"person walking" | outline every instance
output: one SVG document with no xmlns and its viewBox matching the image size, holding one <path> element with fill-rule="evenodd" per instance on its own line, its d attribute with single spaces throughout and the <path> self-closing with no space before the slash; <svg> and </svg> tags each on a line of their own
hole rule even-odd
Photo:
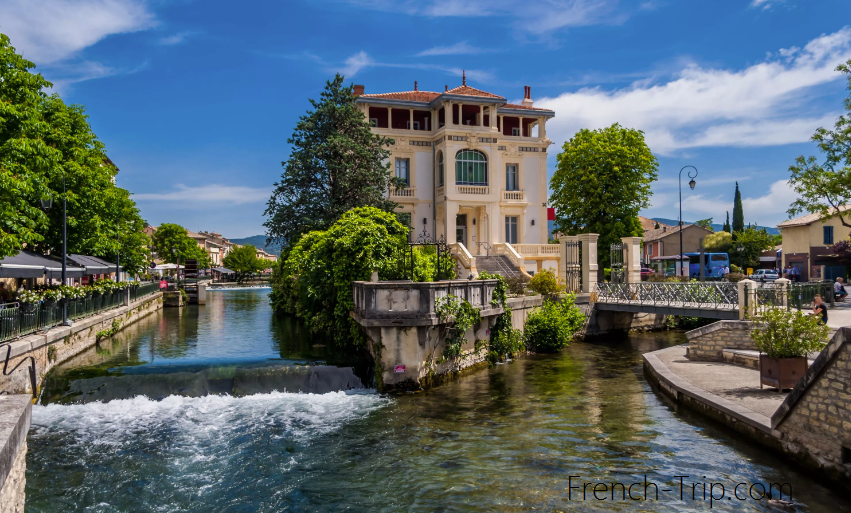
<svg viewBox="0 0 851 513">
<path fill-rule="evenodd" d="M 834 290 L 835 300 L 839 301 L 843 301 L 848 295 L 844 287 L 843 282 L 844 281 L 842 277 L 837 277 L 834 286 Z"/>
</svg>

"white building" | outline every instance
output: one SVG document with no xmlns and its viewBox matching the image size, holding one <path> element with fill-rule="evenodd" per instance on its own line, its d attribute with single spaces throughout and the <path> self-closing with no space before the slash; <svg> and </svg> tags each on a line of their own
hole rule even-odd
<svg viewBox="0 0 851 513">
<path fill-rule="evenodd" d="M 415 81 L 414 91 L 373 94 L 364 94 L 364 86 L 354 85 L 358 105 L 371 122 L 374 132 L 394 139 L 395 143 L 391 148 L 391 170 L 407 183 L 407 187 L 390 191 L 390 197 L 401 205 L 400 211 L 409 213 L 414 238 L 424 230 L 433 236 L 444 236 L 466 268 L 475 268 L 475 256 L 507 255 L 517 267 L 533 272 L 550 259 L 549 267 L 554 267 L 558 257 L 559 245 L 547 245 L 547 149 L 553 142 L 546 137 L 546 121 L 556 115 L 553 111 L 534 107 L 529 87 L 524 88 L 523 104 L 511 104 L 503 97 L 467 86 L 464 78 L 461 86 L 440 92 L 419 91 Z"/>
</svg>

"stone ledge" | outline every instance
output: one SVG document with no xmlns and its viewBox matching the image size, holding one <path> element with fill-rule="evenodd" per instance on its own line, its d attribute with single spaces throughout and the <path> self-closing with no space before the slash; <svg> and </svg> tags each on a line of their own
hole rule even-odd
<svg viewBox="0 0 851 513">
<path fill-rule="evenodd" d="M 673 372 L 661 361 L 657 355 L 664 352 L 681 351 L 687 349 L 687 345 L 680 345 L 644 354 L 645 370 L 652 373 L 659 381 L 663 388 L 667 390 L 679 402 L 678 394 L 684 394 L 707 407 L 744 423 L 766 434 L 772 435 L 772 429 L 770 419 L 766 416 L 753 411 L 743 406 L 701 389 L 693 385 Z"/>
<path fill-rule="evenodd" d="M 749 321 L 722 320 L 690 331 L 686 333 L 686 337 L 690 341 L 695 338 L 707 335 L 716 331 L 722 330 L 744 330 L 749 331 L 753 322 Z"/>
<path fill-rule="evenodd" d="M 31 395 L 0 395 L 0 488 L 1 490 L 12 469 L 19 451 L 26 438 L 31 424 L 32 412 Z"/>
</svg>

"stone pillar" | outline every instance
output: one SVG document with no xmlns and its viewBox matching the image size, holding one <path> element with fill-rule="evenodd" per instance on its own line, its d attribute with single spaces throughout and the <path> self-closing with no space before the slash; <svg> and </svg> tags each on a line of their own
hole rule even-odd
<svg viewBox="0 0 851 513">
<path fill-rule="evenodd" d="M 739 320 L 746 320 L 749 313 L 755 311 L 755 292 L 757 285 L 757 283 L 751 280 L 747 279 L 746 280 L 742 280 L 737 283 L 738 289 L 739 315 Z"/>
<path fill-rule="evenodd" d="M 523 123 L 523 117 L 519 117 L 519 133 L 520 137 L 523 137 L 524 136 Z"/>
<path fill-rule="evenodd" d="M 640 283 L 641 279 L 641 257 L 640 253 L 641 237 L 623 237 L 621 239 L 625 249 L 624 273 L 626 283 Z"/>
<path fill-rule="evenodd" d="M 479 120 L 478 126 L 483 127 L 484 125 L 484 117 L 483 119 L 484 113 L 484 106 L 480 104 L 479 107 Z"/>
<path fill-rule="evenodd" d="M 388 129 L 392 129 L 392 107 L 388 107 L 387 109 L 388 115 Z"/>
<path fill-rule="evenodd" d="M 499 125 L 496 130 L 502 134 L 504 134 L 504 115 L 499 115 Z"/>
<path fill-rule="evenodd" d="M 545 118 L 541 117 L 540 119 L 539 117 L 539 138 L 542 139 L 546 138 Z"/>
<path fill-rule="evenodd" d="M 409 109 L 409 130 L 413 131 L 414 129 L 414 124 L 413 115 L 414 111 L 413 109 Z"/>
<path fill-rule="evenodd" d="M 489 106 L 489 113 L 490 129 L 493 133 L 498 131 L 497 124 L 497 109 L 493 106 Z"/>
<path fill-rule="evenodd" d="M 598 272 L 597 253 L 597 246 L 598 234 L 581 234 L 576 237 L 582 245 L 582 255 L 581 259 L 582 263 L 582 293 L 590 293 L 596 291 L 597 276 Z"/>
<path fill-rule="evenodd" d="M 447 101 L 444 105 L 445 111 L 445 127 L 449 127 L 453 126 L 453 105 L 451 101 Z"/>
<path fill-rule="evenodd" d="M 458 203 L 451 201 L 445 201 L 445 221 L 446 231 L 445 235 L 447 244 L 452 244 L 456 242 L 456 218 L 458 211 Z"/>
<path fill-rule="evenodd" d="M 775 287 L 775 291 L 779 300 L 777 305 L 785 309 L 788 305 L 788 295 L 789 285 L 791 282 L 791 280 L 784 278 L 779 278 L 774 283 Z"/>
<path fill-rule="evenodd" d="M 207 283 L 199 283 L 197 286 L 197 305 L 206 305 L 206 291 Z"/>
<path fill-rule="evenodd" d="M 130 298 L 130 294 L 131 292 L 129 287 L 126 287 L 122 292 L 122 305 L 125 306 L 129 306 L 131 301 Z"/>
</svg>

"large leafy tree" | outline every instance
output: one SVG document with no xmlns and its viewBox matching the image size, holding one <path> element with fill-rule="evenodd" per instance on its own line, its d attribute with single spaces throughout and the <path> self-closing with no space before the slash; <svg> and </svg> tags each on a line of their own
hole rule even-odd
<svg viewBox="0 0 851 513">
<path fill-rule="evenodd" d="M 745 229 L 742 199 L 737 181 L 735 185 L 734 201 L 732 225 L 731 226 L 734 239 L 737 237 L 737 232 L 741 232 Z"/>
<path fill-rule="evenodd" d="M 313 230 L 326 230 L 346 212 L 355 207 L 372 206 L 391 213 L 397 205 L 384 197 L 392 180 L 387 160 L 390 154 L 387 148 L 394 141 L 373 133 L 363 114 L 357 107 L 351 86 L 343 86 L 343 77 L 337 74 L 333 80 L 328 82 L 318 101 L 310 100 L 313 109 L 302 116 L 288 142 L 293 147 L 289 159 L 283 163 L 284 171 L 265 210 L 267 233 L 270 240 L 286 244 L 293 243 L 303 234 Z"/>
<path fill-rule="evenodd" d="M 549 204 L 556 209 L 556 230 L 571 235 L 582 233 L 598 233 L 599 261 L 606 266 L 610 260 L 609 244 L 619 243 L 622 236 L 641 236 L 643 232 L 638 216 L 639 210 L 650 206 L 651 184 L 657 179 L 658 162 L 645 142 L 643 132 L 615 124 L 606 128 L 595 130 L 582 129 L 566 142 L 557 158 L 558 164 L 550 183 L 552 194 Z"/>
<path fill-rule="evenodd" d="M 788 209 L 789 216 L 810 212 L 817 212 L 824 218 L 837 215 L 842 225 L 851 228 L 851 218 L 848 211 L 836 210 L 842 206 L 851 205 L 851 94 L 842 102 L 846 112 L 837 119 L 833 130 L 818 127 L 811 140 L 816 143 L 824 158 L 821 162 L 815 156 L 805 157 L 800 155 L 789 169 L 791 173 L 790 184 L 799 197 Z M 847 79 L 847 89 L 851 92 L 851 59 L 844 64 L 838 66 L 836 70 L 845 74 Z"/>
<path fill-rule="evenodd" d="M 702 219 L 695 222 L 696 225 L 705 229 L 712 231 L 714 231 L 712 227 L 713 222 L 713 218 L 705 218 L 707 219 Z"/>
<path fill-rule="evenodd" d="M 246 245 L 232 249 L 224 259 L 222 264 L 236 274 L 238 282 L 242 282 L 246 277 L 259 272 L 265 269 L 269 266 L 269 262 L 256 256 L 256 247 L 252 245 Z"/>
<path fill-rule="evenodd" d="M 759 259 L 761 252 L 774 248 L 774 240 L 772 236 L 767 233 L 765 229 L 760 229 L 748 224 L 746 228 L 738 232 L 734 232 L 735 241 L 729 246 L 729 251 L 731 262 L 738 263 L 741 256 L 741 259 L 745 265 L 755 266 L 759 266 Z M 738 247 L 744 248 L 740 253 Z"/>
<path fill-rule="evenodd" d="M 198 259 L 200 267 L 207 267 L 207 255 L 203 248 L 201 248 L 195 240 L 189 237 L 185 228 L 179 225 L 170 223 L 162 223 L 153 234 L 153 249 L 157 256 L 165 262 L 172 263 L 184 262 L 188 259 Z"/>
</svg>

